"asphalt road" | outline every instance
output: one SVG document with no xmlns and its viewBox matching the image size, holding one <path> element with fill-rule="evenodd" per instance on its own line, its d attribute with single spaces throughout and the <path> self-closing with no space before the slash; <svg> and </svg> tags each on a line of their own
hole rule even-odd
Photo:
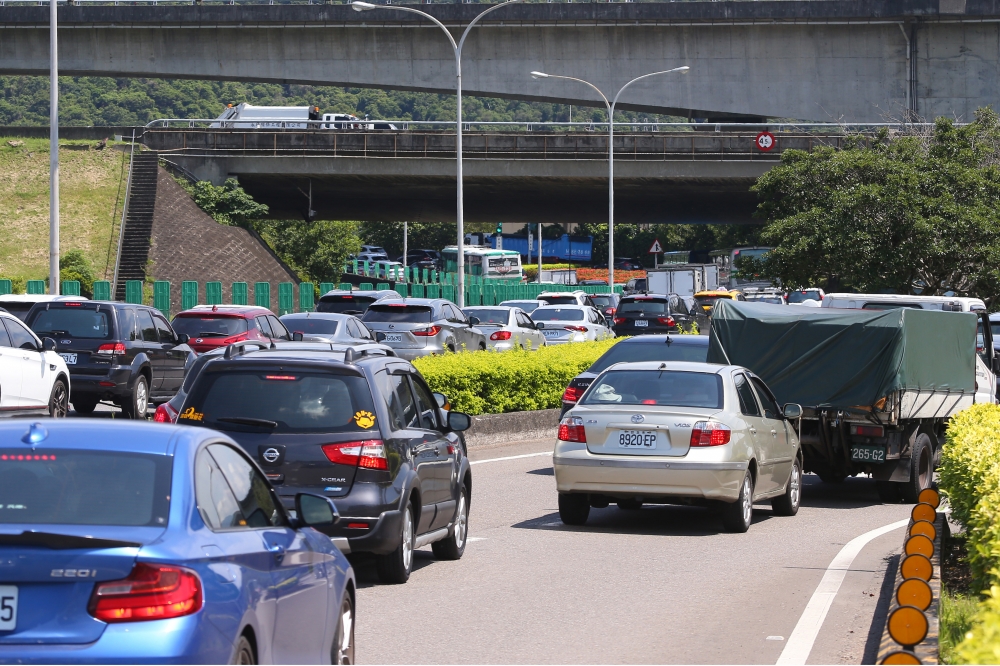
<svg viewBox="0 0 1000 666">
<path fill-rule="evenodd" d="M 870 479 L 850 479 L 839 485 L 822 484 L 813 474 L 805 477 L 802 507 L 796 517 L 773 516 L 769 504 L 757 505 L 749 533 L 738 535 L 722 532 L 720 518 L 704 509 L 683 507 L 645 507 L 639 511 L 592 510 L 586 527 L 568 527 L 559 522 L 549 440 L 471 451 L 474 464 L 469 543 L 462 561 L 436 562 L 429 547 L 418 550 L 413 574 L 406 585 L 380 585 L 370 559 L 352 555 L 358 577 L 357 659 L 362 663 L 775 663 L 830 562 L 853 537 L 908 517 L 908 505 L 881 505 Z M 873 663 L 893 582 L 887 568 L 896 561 L 904 536 L 900 528 L 872 540 L 853 562 L 812 647 L 808 663 Z M 493 459 L 533 453 L 544 454 L 489 462 Z"/>
</svg>

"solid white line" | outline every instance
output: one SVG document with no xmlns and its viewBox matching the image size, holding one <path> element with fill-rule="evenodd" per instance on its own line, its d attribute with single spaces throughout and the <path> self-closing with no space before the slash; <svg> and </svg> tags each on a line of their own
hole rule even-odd
<svg viewBox="0 0 1000 666">
<path fill-rule="evenodd" d="M 854 559 L 870 541 L 891 531 L 904 527 L 909 523 L 905 519 L 867 532 L 853 539 L 844 546 L 829 565 L 788 640 L 776 664 L 780 665 L 793 664 L 805 664 L 829 610 Z"/>
<path fill-rule="evenodd" d="M 542 456 L 551 456 L 553 452 L 547 451 L 545 452 L 535 453 L 511 456 L 489 459 L 474 461 L 470 461 L 470 465 L 518 459 Z"/>
</svg>

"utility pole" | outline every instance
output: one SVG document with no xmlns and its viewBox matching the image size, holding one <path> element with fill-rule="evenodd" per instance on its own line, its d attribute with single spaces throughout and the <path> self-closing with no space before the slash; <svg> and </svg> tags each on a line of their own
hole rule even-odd
<svg viewBox="0 0 1000 666">
<path fill-rule="evenodd" d="M 49 294 L 60 295 L 60 288 L 59 187 L 59 151 L 58 76 L 57 20 L 57 0 L 49 0 L 50 10 L 50 237 L 49 260 Z"/>
</svg>

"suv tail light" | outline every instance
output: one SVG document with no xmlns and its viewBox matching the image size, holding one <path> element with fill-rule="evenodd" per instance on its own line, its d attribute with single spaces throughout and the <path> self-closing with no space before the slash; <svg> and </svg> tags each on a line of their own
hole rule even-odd
<svg viewBox="0 0 1000 666">
<path fill-rule="evenodd" d="M 662 325 L 669 326 L 667 327 L 672 327 L 676 325 L 675 321 L 672 316 L 668 316 L 664 317 L 657 317 L 658 322 Z"/>
<path fill-rule="evenodd" d="M 727 425 L 709 421 L 700 421 L 694 424 L 691 434 L 690 441 L 690 447 L 703 447 L 724 445 L 729 443 L 731 439 L 731 430 Z"/>
<path fill-rule="evenodd" d="M 566 388 L 562 397 L 562 402 L 576 403 L 579 399 L 582 393 L 580 389 L 571 385 Z"/>
<path fill-rule="evenodd" d="M 201 609 L 203 601 L 201 580 L 195 572 L 181 567 L 138 562 L 126 579 L 100 583 L 96 585 L 88 606 L 88 612 L 99 620 L 110 623 L 168 619 L 192 614 Z"/>
<path fill-rule="evenodd" d="M 126 349 L 125 344 L 121 342 L 115 343 L 108 343 L 100 345 L 96 353 L 99 354 L 126 354 Z"/>
<path fill-rule="evenodd" d="M 326 456 L 332 463 L 378 470 L 388 470 L 387 458 L 384 445 L 382 440 L 363 440 L 323 445 L 321 448 Z"/>
<path fill-rule="evenodd" d="M 509 340 L 511 337 L 511 331 L 497 331 L 491 334 L 490 339 L 494 341 Z"/>
<path fill-rule="evenodd" d="M 154 422 L 167 423 L 175 423 L 177 419 L 177 412 L 167 403 L 161 403 L 156 409 L 153 420 Z"/>
<path fill-rule="evenodd" d="M 559 424 L 557 438 L 562 441 L 583 443 L 587 442 L 583 421 L 581 417 L 569 416 L 562 419 Z"/>
<path fill-rule="evenodd" d="M 432 337 L 437 335 L 441 331 L 441 327 L 437 325 L 433 325 L 428 328 L 424 329 L 419 329 L 411 331 L 412 335 L 420 337 Z"/>
<path fill-rule="evenodd" d="M 615 325 L 620 325 L 624 323 L 625 323 L 626 319 L 625 317 L 618 317 L 616 316 L 613 321 Z"/>
</svg>

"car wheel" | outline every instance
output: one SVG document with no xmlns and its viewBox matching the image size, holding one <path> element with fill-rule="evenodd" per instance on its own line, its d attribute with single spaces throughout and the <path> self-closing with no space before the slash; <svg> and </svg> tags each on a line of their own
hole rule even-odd
<svg viewBox="0 0 1000 666">
<path fill-rule="evenodd" d="M 148 384 L 145 375 L 140 375 L 136 380 L 132 390 L 130 398 L 121 405 L 122 412 L 125 417 L 131 419 L 146 419 L 146 414 L 148 407 Z"/>
<path fill-rule="evenodd" d="M 350 594 L 345 591 L 334 641 L 331 658 L 332 664 L 339 665 L 355 664 L 355 617 L 353 604 Z"/>
<path fill-rule="evenodd" d="M 49 404 L 49 415 L 54 418 L 63 418 L 67 416 L 69 405 L 69 395 L 66 384 L 63 380 L 60 379 L 55 381 L 50 395 Z"/>
<path fill-rule="evenodd" d="M 724 504 L 722 511 L 722 520 L 726 531 L 736 533 L 745 533 L 749 528 L 752 518 L 753 481 L 749 470 L 745 476 L 740 488 L 739 496 L 735 502 Z"/>
<path fill-rule="evenodd" d="M 797 512 L 799 508 L 801 496 L 801 484 L 802 478 L 800 461 L 797 456 L 793 462 L 785 493 L 771 500 L 772 508 L 775 514 L 783 516 L 794 516 Z"/>
<path fill-rule="evenodd" d="M 256 663 L 253 650 L 248 639 L 244 636 L 240 636 L 239 640 L 237 643 L 233 661 L 232 663 L 236 665 L 252 665 Z"/>
<path fill-rule="evenodd" d="M 87 416 L 91 415 L 94 411 L 99 401 L 95 398 L 81 397 L 74 397 L 71 404 L 78 415 Z"/>
<path fill-rule="evenodd" d="M 400 545 L 393 551 L 385 555 L 377 555 L 376 560 L 376 567 L 379 578 L 385 584 L 399 584 L 406 583 L 412 570 L 414 537 L 415 510 L 411 502 L 403 516 Z"/>
<path fill-rule="evenodd" d="M 900 501 L 899 489 L 897 483 L 888 481 L 876 480 L 876 488 L 879 498 L 883 503 L 890 504 L 898 504 Z"/>
<path fill-rule="evenodd" d="M 460 486 L 460 492 L 453 533 L 444 539 L 433 543 L 432 550 L 436 558 L 444 560 L 457 560 L 462 557 L 467 542 L 468 528 L 468 517 L 469 505 L 465 483 Z"/>
<path fill-rule="evenodd" d="M 479 345 L 479 351 L 485 351 L 487 347 L 486 344 L 481 342 Z"/>
<path fill-rule="evenodd" d="M 905 503 L 917 503 L 920 491 L 931 486 L 933 474 L 931 439 L 927 434 L 921 433 L 915 439 L 911 452 L 910 477 L 909 481 L 898 483 L 899 494 Z"/>
<path fill-rule="evenodd" d="M 617 501 L 617 505 L 620 510 L 634 511 L 641 509 L 643 502 L 639 500 L 633 499 L 623 499 Z"/>
<path fill-rule="evenodd" d="M 571 525 L 585 525 L 590 511 L 590 503 L 588 495 L 584 494 L 560 493 L 558 496 L 558 505 L 560 518 L 564 524 Z"/>
</svg>

